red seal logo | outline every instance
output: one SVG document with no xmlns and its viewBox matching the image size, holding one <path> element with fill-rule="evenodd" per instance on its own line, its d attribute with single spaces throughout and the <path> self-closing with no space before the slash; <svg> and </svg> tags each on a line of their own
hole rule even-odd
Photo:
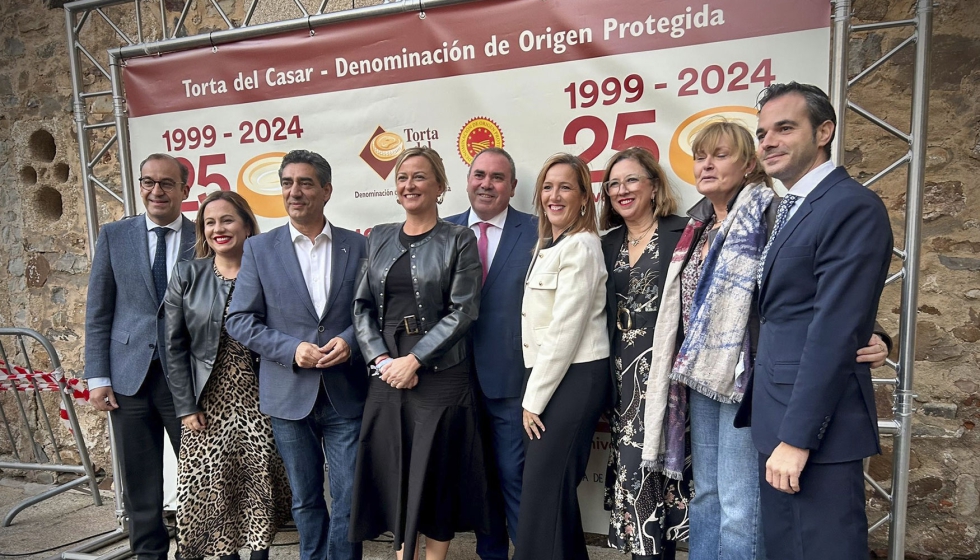
<svg viewBox="0 0 980 560">
<path fill-rule="evenodd" d="M 468 121 L 462 128 L 459 134 L 457 142 L 458 153 L 466 165 L 471 165 L 475 156 L 485 149 L 492 147 L 503 148 L 504 142 L 503 135 L 498 125 L 493 121 L 485 117 L 476 117 Z"/>
</svg>

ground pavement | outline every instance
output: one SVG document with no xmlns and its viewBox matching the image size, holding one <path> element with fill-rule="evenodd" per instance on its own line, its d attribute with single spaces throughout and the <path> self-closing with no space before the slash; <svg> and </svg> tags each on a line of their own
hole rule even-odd
<svg viewBox="0 0 980 560">
<path fill-rule="evenodd" d="M 41 560 L 57 558 L 65 547 L 55 548 L 62 544 L 100 533 L 113 530 L 116 526 L 112 492 L 103 492 L 103 506 L 97 508 L 89 495 L 72 490 L 28 508 L 16 516 L 11 527 L 0 527 L 0 558 L 18 555 L 16 560 Z M 27 483 L 18 479 L 0 478 L 0 520 L 17 503 L 50 487 Z M 270 555 L 271 560 L 290 560 L 298 558 L 297 535 L 294 530 L 279 533 Z M 450 548 L 449 560 L 478 560 L 475 552 L 475 539 L 472 533 L 457 535 Z M 394 558 L 389 542 L 365 542 L 364 560 L 390 560 Z M 628 557 L 608 548 L 589 546 L 591 560 L 624 560 Z M 677 560 L 687 560 L 686 553 L 680 553 Z M 598 543 L 604 540 L 595 535 L 591 540 Z M 104 550 L 109 551 L 119 545 L 113 545 Z M 171 546 L 171 559 L 175 549 Z"/>
</svg>

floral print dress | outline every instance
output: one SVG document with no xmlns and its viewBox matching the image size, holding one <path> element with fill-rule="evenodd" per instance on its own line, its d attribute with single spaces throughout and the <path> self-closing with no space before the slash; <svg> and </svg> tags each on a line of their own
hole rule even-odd
<svg viewBox="0 0 980 560">
<path fill-rule="evenodd" d="M 640 467 L 643 444 L 645 400 L 656 316 L 660 305 L 659 279 L 660 257 L 659 236 L 655 233 L 634 265 L 630 266 L 627 239 L 623 244 L 612 271 L 618 307 L 644 318 L 615 332 L 614 358 L 618 401 L 610 419 L 611 441 L 609 462 L 607 470 L 605 505 L 611 511 L 609 545 L 626 553 L 645 556 L 659 556 L 664 552 L 663 540 L 686 540 L 688 533 L 687 503 L 691 497 L 690 469 L 685 469 L 685 481 L 669 480 L 661 473 Z"/>
</svg>

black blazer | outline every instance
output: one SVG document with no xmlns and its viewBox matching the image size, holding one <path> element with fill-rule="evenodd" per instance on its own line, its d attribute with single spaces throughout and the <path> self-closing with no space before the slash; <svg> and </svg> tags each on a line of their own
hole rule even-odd
<svg viewBox="0 0 980 560">
<path fill-rule="evenodd" d="M 607 330 L 611 346 L 610 359 L 610 373 L 612 377 L 612 387 L 616 387 L 615 376 L 615 351 L 616 319 L 617 307 L 615 284 L 613 276 L 613 267 L 626 236 L 627 227 L 621 226 L 606 232 L 601 238 L 603 254 L 608 274 L 606 285 L 606 296 Z M 688 222 L 688 218 L 676 215 L 671 215 L 659 218 L 658 230 L 660 247 L 660 267 L 658 281 L 658 290 L 662 295 L 667 272 L 675 248 Z M 620 396 L 614 391 L 610 391 L 610 407 L 614 407 Z"/>
<path fill-rule="evenodd" d="M 176 416 L 182 417 L 199 411 L 198 403 L 205 386 L 211 374 L 218 349 L 225 311 L 232 282 L 219 279 L 213 272 L 213 258 L 178 262 L 174 270 L 164 299 L 165 329 L 166 372 L 173 397 Z M 258 358 L 253 353 L 253 361 Z"/>
</svg>

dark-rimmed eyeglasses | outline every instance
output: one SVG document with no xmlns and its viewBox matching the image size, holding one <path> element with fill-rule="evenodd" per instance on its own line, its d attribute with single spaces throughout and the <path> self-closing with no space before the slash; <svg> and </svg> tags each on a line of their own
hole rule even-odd
<svg viewBox="0 0 980 560">
<path fill-rule="evenodd" d="M 179 183 L 170 179 L 155 180 L 149 177 L 139 177 L 138 181 L 141 189 L 145 191 L 152 191 L 158 183 L 163 191 L 168 192 L 172 191 Z"/>
<path fill-rule="evenodd" d="M 616 180 L 612 180 L 602 183 L 602 186 L 607 195 L 611 196 L 614 192 L 618 192 L 623 186 L 628 191 L 634 191 L 642 179 L 650 179 L 649 177 L 640 175 L 631 175 L 626 177 L 622 181 Z"/>
</svg>

